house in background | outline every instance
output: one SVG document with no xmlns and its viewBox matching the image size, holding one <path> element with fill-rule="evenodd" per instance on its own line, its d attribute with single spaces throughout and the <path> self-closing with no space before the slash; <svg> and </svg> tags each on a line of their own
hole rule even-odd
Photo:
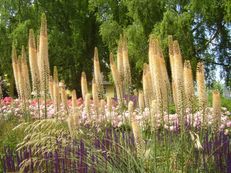
<svg viewBox="0 0 231 173">
<path fill-rule="evenodd" d="M 107 81 L 103 81 L 103 83 L 104 93 L 106 97 L 114 98 L 115 96 L 115 88 L 113 84 L 111 82 Z"/>
<path fill-rule="evenodd" d="M 103 79 L 103 83 L 104 95 L 107 97 L 114 98 L 116 95 L 115 87 L 114 87 L 113 83 L 109 82 L 111 81 L 106 80 L 102 72 L 101 74 Z M 90 94 L 92 90 L 92 82 L 89 82 L 88 87 Z"/>
</svg>

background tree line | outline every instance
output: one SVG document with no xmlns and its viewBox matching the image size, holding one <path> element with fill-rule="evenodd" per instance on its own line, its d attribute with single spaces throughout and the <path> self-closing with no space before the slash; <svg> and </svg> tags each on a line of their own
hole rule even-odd
<svg viewBox="0 0 231 173">
<path fill-rule="evenodd" d="M 83 69 L 86 73 L 89 81 L 92 77 L 92 62 L 94 47 L 98 46 L 102 69 L 104 76 L 109 77 L 109 50 L 116 54 L 117 44 L 121 33 L 124 34 L 128 39 L 129 56 L 132 70 L 133 82 L 137 88 L 140 86 L 143 62 L 147 62 L 148 50 L 148 40 L 150 34 L 154 35 L 160 39 L 167 64 L 169 67 L 168 50 L 168 35 L 173 35 L 173 38 L 179 40 L 184 59 L 190 59 L 194 73 L 197 61 L 204 61 L 206 66 L 206 75 L 207 83 L 211 86 L 215 79 L 215 70 L 220 69 L 221 71 L 220 75 L 225 81 L 227 86 L 231 86 L 231 23 L 231 2 L 227 0 L 154 0 L 54 0 L 0 0 L 0 76 L 7 74 L 11 83 L 13 84 L 13 78 L 11 64 L 11 50 L 13 41 L 19 52 L 23 44 L 26 48 L 28 44 L 28 32 L 31 27 L 38 33 L 40 24 L 40 17 L 43 12 L 46 13 L 48 23 L 49 45 L 49 56 L 51 68 L 55 65 L 58 67 L 60 78 L 65 80 L 69 88 L 80 89 L 80 76 Z M 11 91 L 13 91 L 13 85 L 11 85 Z"/>
</svg>

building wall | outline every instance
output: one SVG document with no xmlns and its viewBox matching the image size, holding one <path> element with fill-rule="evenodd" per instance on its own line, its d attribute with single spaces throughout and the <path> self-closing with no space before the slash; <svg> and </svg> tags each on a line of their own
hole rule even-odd
<svg viewBox="0 0 231 173">
<path fill-rule="evenodd" d="M 105 86 L 104 87 L 106 92 L 105 96 L 106 94 L 106 97 L 109 97 L 114 98 L 115 94 L 115 90 L 113 85 L 107 85 Z"/>
</svg>

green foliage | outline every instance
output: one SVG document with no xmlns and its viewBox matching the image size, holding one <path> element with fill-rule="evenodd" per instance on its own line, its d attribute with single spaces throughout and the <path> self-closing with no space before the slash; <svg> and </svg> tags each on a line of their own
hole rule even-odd
<svg viewBox="0 0 231 173">
<path fill-rule="evenodd" d="M 24 134 L 22 130 L 15 131 L 11 130 L 21 121 L 18 118 L 13 115 L 12 116 L 8 116 L 7 120 L 5 117 L 0 117 L 0 153 L 0 158 L 1 160 L 4 153 L 4 147 L 7 147 L 15 151 L 16 149 L 17 144 L 21 142 L 23 140 Z M 2 172 L 2 161 L 0 164 L 0 172 Z"/>
<path fill-rule="evenodd" d="M 229 98 L 230 99 L 222 97 L 221 102 L 222 107 L 228 108 L 226 109 L 231 112 L 231 99 Z"/>
<path fill-rule="evenodd" d="M 222 96 L 223 93 L 223 91 L 222 84 L 219 82 L 215 81 L 214 83 L 213 81 L 212 88 L 214 90 L 218 90 Z"/>
<path fill-rule="evenodd" d="M 174 106 L 173 104 L 169 106 L 168 110 L 170 114 L 172 114 L 176 113 L 176 112 L 175 108 L 176 110 L 175 105 Z"/>
<path fill-rule="evenodd" d="M 23 130 L 26 135 L 21 143 L 18 144 L 18 149 L 26 147 L 32 147 L 33 150 L 37 150 L 36 146 L 42 146 L 46 147 L 42 149 L 46 150 L 43 152 L 50 151 L 54 151 L 55 149 L 55 145 L 58 139 L 62 138 L 64 136 L 68 135 L 69 133 L 67 126 L 67 124 L 62 121 L 55 119 L 44 119 L 42 120 L 37 120 L 33 122 L 28 122 L 22 123 L 17 126 L 12 130 L 16 131 L 19 130 Z"/>
<path fill-rule="evenodd" d="M 22 140 L 24 135 L 23 131 L 19 130 L 20 131 L 12 131 L 12 130 L 19 122 L 18 118 L 17 118 L 12 115 L 13 116 L 9 116 L 8 119 L 1 117 L 0 122 L 0 152 L 2 152 L 5 145 L 13 149 L 15 149 L 17 144 Z"/>
<path fill-rule="evenodd" d="M 129 1 L 125 0 L 115 1 L 109 1 L 101 0 L 99 1 L 90 1 L 90 10 L 95 12 L 96 18 L 100 25 L 100 29 L 105 28 L 107 31 L 107 26 L 113 25 L 115 22 L 119 24 L 118 29 L 122 28 L 128 39 L 128 47 L 133 76 L 140 76 L 138 80 L 133 81 L 138 86 L 141 78 L 142 64 L 147 61 L 147 43 L 149 35 L 153 34 L 160 39 L 168 67 L 169 72 L 169 66 L 167 40 L 168 35 L 173 35 L 173 38 L 179 40 L 183 57 L 192 61 L 192 67 L 195 77 L 196 65 L 197 61 L 205 61 L 206 67 L 206 73 L 208 84 L 213 80 L 215 75 L 210 72 L 216 68 L 215 65 L 220 65 L 223 71 L 222 75 L 225 79 L 227 86 L 230 82 L 230 45 L 230 36 L 229 29 L 230 25 L 228 21 L 230 17 L 230 2 L 214 0 L 208 2 L 195 0 L 191 1 L 152 1 L 148 0 L 140 1 L 135 0 Z M 113 36 L 109 43 L 108 41 L 105 42 L 110 50 L 115 50 L 117 46 L 113 47 L 116 41 Z M 108 32 L 101 32 L 100 34 L 103 38 L 107 36 Z M 118 11 L 122 11 L 119 16 L 118 15 Z"/>
<path fill-rule="evenodd" d="M 227 108 L 227 110 L 231 112 L 231 99 L 229 98 L 221 97 L 221 106 Z M 208 99 L 209 105 L 212 106 L 212 94 L 213 93 L 209 92 Z"/>
<path fill-rule="evenodd" d="M 117 39 L 118 39 L 120 34 L 122 31 L 122 29 L 119 24 L 115 21 L 107 21 L 103 23 L 100 27 L 100 34 L 102 35 L 102 39 L 108 46 L 110 50 L 111 50 L 117 46 Z"/>
</svg>

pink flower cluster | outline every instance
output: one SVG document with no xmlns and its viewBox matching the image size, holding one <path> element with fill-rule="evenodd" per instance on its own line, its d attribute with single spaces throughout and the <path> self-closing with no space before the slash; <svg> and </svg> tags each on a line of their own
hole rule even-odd
<svg viewBox="0 0 231 173">
<path fill-rule="evenodd" d="M 95 123 L 99 123 L 103 121 L 111 122 L 114 127 L 119 127 L 127 122 L 131 121 L 131 116 L 135 117 L 136 121 L 140 124 L 141 127 L 144 127 L 147 122 L 151 122 L 158 128 L 162 126 L 166 129 L 171 131 L 175 131 L 179 129 L 181 123 L 180 120 L 180 116 L 177 114 L 167 114 L 166 112 L 160 115 L 158 114 L 152 115 L 148 107 L 143 110 L 136 108 L 132 114 L 127 110 L 121 111 L 114 102 L 113 107 L 109 109 L 106 104 L 104 109 L 97 112 L 92 102 L 89 108 L 85 107 L 81 98 L 76 101 L 77 102 L 79 118 L 80 123 L 86 124 L 94 122 Z M 67 100 L 67 107 L 61 104 L 58 113 L 55 109 L 55 105 L 50 99 L 44 105 L 44 100 L 36 100 L 38 99 L 29 100 L 27 110 L 23 109 L 23 106 L 21 101 L 17 99 L 13 99 L 9 97 L 3 98 L 0 103 L 0 113 L 6 117 L 11 114 L 18 117 L 22 117 L 26 110 L 29 112 L 33 119 L 43 118 L 46 110 L 47 110 L 47 118 L 59 117 L 60 118 L 65 119 L 72 114 L 72 104 L 71 100 Z M 206 126 L 210 126 L 214 125 L 215 121 L 212 108 L 206 108 L 205 114 L 199 111 L 192 114 L 188 109 L 183 118 L 185 127 L 189 127 L 200 128 L 203 122 Z M 231 128 L 231 121 L 229 117 L 230 113 L 226 108 L 222 108 L 220 129 L 222 130 Z M 204 116 L 207 119 L 203 120 Z"/>
</svg>

